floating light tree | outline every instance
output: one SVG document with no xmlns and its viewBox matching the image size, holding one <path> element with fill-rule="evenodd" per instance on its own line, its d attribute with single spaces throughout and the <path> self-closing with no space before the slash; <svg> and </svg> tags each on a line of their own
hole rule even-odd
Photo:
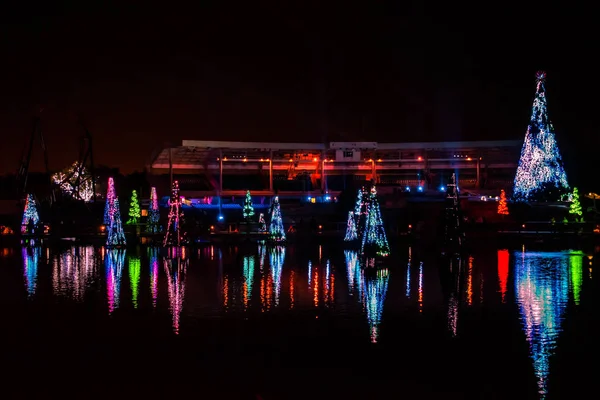
<svg viewBox="0 0 600 400">
<path fill-rule="evenodd" d="M 286 238 L 285 232 L 283 224 L 282 217 L 279 200 L 278 196 L 276 196 L 273 201 L 271 215 L 269 231 L 270 236 L 270 240 L 277 242 L 285 242 Z"/>
<path fill-rule="evenodd" d="M 554 201 L 559 199 L 561 192 L 569 189 L 567 178 L 557 143 L 553 126 L 548 116 L 545 86 L 546 72 L 540 71 L 536 74 L 537 84 L 530 122 L 526 134 L 514 182 L 513 198 L 517 201 L 531 201 L 534 197 L 542 192 L 552 189 L 557 189 Z"/>
<path fill-rule="evenodd" d="M 111 214 L 111 208 L 114 202 L 116 196 L 115 192 L 114 179 L 111 177 L 109 177 L 108 182 L 107 192 L 106 199 L 104 214 L 104 225 L 108 226 L 110 224 Z"/>
<path fill-rule="evenodd" d="M 246 195 L 243 208 L 243 218 L 249 221 L 255 214 L 254 208 L 252 203 L 252 199 L 250 191 L 248 190 L 246 194 Z"/>
<path fill-rule="evenodd" d="M 504 216 L 505 215 L 509 215 L 509 211 L 507 205 L 507 200 L 505 191 L 502 188 L 500 195 L 497 211 L 497 213 Z"/>
<path fill-rule="evenodd" d="M 32 234 L 34 229 L 30 229 L 31 225 L 35 229 L 39 223 L 39 214 L 37 208 L 36 202 L 32 194 L 28 194 L 26 198 L 22 220 L 21 229 L 21 234 Z"/>
<path fill-rule="evenodd" d="M 128 225 L 134 225 L 138 223 L 140 218 L 141 218 L 141 212 L 137 191 L 133 189 L 130 202 L 129 215 L 129 219 L 127 222 Z"/>
<path fill-rule="evenodd" d="M 365 227 L 361 239 L 361 252 L 365 253 L 365 251 L 372 252 L 378 255 L 385 256 L 389 255 L 390 251 L 389 245 L 383 223 L 375 185 L 373 185 L 366 203 Z"/>
<path fill-rule="evenodd" d="M 147 227 L 147 231 L 150 233 L 159 233 L 161 230 L 160 223 L 159 225 L 160 214 L 157 193 L 155 187 L 152 187 L 151 190 L 150 203 L 148 212 Z"/>
<path fill-rule="evenodd" d="M 110 215 L 110 220 L 108 225 L 107 240 L 106 247 L 118 247 L 126 245 L 126 240 L 125 235 L 123 229 L 120 210 L 119 201 L 118 197 L 115 197 L 111 208 L 109 213 Z"/>
<path fill-rule="evenodd" d="M 179 194 L 179 186 L 178 181 L 173 181 L 171 197 L 169 201 L 169 211 L 167 228 L 163 243 L 163 246 L 181 246 L 181 221 L 183 217 L 183 213 L 181 209 L 181 198 Z"/>
</svg>

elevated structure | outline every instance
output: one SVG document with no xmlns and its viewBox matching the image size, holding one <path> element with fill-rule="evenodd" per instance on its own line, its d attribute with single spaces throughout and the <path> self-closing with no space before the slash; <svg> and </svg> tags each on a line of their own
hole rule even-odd
<svg viewBox="0 0 600 400">
<path fill-rule="evenodd" d="M 165 187 L 175 179 L 179 180 L 182 197 L 189 198 L 206 198 L 228 196 L 242 197 L 250 189 L 253 196 L 306 196 L 310 199 L 327 195 L 333 196 L 347 188 L 357 187 L 374 180 L 380 188 L 395 187 L 405 190 L 436 190 L 448 184 L 453 173 L 457 174 L 458 183 L 461 188 L 483 189 L 510 188 L 515 172 L 522 144 L 521 140 L 400 143 L 355 142 L 305 143 L 237 142 L 183 140 L 181 145 L 163 149 L 153 158 L 149 169 L 154 179 L 163 176 L 163 182 L 152 182 Z"/>
</svg>

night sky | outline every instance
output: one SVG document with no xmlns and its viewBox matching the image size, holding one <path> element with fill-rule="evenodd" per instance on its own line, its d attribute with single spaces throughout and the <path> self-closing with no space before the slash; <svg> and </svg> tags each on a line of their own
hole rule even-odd
<svg viewBox="0 0 600 400">
<path fill-rule="evenodd" d="M 59 169 L 77 159 L 81 129 L 77 122 L 80 115 L 94 136 L 96 163 L 118 167 L 124 172 L 141 170 L 160 146 L 184 139 L 321 142 L 352 140 L 384 142 L 495 139 L 523 139 L 535 90 L 535 71 L 546 69 L 549 109 L 571 180 L 577 181 L 593 164 L 600 136 L 592 123 L 596 110 L 596 71 L 598 50 L 591 10 L 552 10 L 537 1 L 538 9 L 526 10 L 522 6 L 497 9 L 485 1 L 476 8 L 463 8 L 455 2 L 443 2 L 445 9 L 398 2 L 372 2 L 359 8 L 355 2 L 338 3 L 334 6 L 276 6 L 277 2 L 257 2 L 262 5 L 235 7 L 236 1 L 220 8 L 207 1 L 180 15 L 134 8 L 118 9 L 43 10 L 46 16 L 34 15 L 38 10 L 9 10 L 0 15 L 0 130 L 1 142 L 0 173 L 16 172 L 20 155 L 30 133 L 32 118 L 40 108 L 44 134 L 48 144 L 51 169 Z M 41 169 L 41 153 L 34 153 L 33 169 Z"/>
</svg>

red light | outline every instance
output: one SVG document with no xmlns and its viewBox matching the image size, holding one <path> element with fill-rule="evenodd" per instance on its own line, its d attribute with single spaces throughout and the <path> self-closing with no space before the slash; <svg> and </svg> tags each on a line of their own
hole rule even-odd
<svg viewBox="0 0 600 400">
<path fill-rule="evenodd" d="M 408 226 L 409 229 L 412 229 L 412 225 L 410 223 Z"/>
<path fill-rule="evenodd" d="M 418 161 L 422 161 L 422 157 L 420 155 L 417 159 Z"/>
</svg>

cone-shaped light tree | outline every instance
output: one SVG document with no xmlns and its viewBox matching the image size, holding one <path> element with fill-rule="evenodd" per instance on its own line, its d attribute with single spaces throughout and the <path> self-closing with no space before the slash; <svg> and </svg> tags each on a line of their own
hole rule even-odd
<svg viewBox="0 0 600 400">
<path fill-rule="evenodd" d="M 378 255 L 385 256 L 389 255 L 390 251 L 389 245 L 381 216 L 380 208 L 377 196 L 377 192 L 375 186 L 373 185 L 370 192 L 367 203 L 366 208 L 367 209 L 365 227 L 361 240 L 361 250 L 364 254 L 365 251 L 371 251 Z"/>
<path fill-rule="evenodd" d="M 107 191 L 105 208 L 104 215 L 104 225 L 109 225 L 111 218 L 111 208 L 114 202 L 115 196 L 115 191 L 114 180 L 111 176 L 108 180 L 108 184 Z"/>
<path fill-rule="evenodd" d="M 128 225 L 134 224 L 138 223 L 141 217 L 141 212 L 137 191 L 133 189 L 130 202 L 129 213 L 129 218 L 127 222 Z"/>
<path fill-rule="evenodd" d="M 156 187 L 152 187 L 151 190 L 150 203 L 148 212 L 147 227 L 147 231 L 150 233 L 158 233 L 162 230 L 159 224 L 160 214 L 158 200 L 156 189 Z"/>
<path fill-rule="evenodd" d="M 561 156 L 558 147 L 553 126 L 548 116 L 545 86 L 546 73 L 541 71 L 536 74 L 537 85 L 530 122 L 526 133 L 514 182 L 513 198 L 517 201 L 530 201 L 544 192 L 548 192 L 549 200 L 560 200 L 561 192 L 568 191 L 569 187 Z"/>
<path fill-rule="evenodd" d="M 246 195 L 243 208 L 243 218 L 249 221 L 255 214 L 254 208 L 252 203 L 252 199 L 249 189 L 246 194 Z"/>
<path fill-rule="evenodd" d="M 278 242 L 282 242 L 286 240 L 285 230 L 283 224 L 281 210 L 278 196 L 276 196 L 273 201 L 270 221 L 269 234 L 271 240 Z"/>
<path fill-rule="evenodd" d="M 506 194 L 504 189 L 502 189 L 500 195 L 497 211 L 497 213 L 504 216 L 505 215 L 509 215 L 509 210 L 508 210 Z"/>
<path fill-rule="evenodd" d="M 576 220 L 582 216 L 582 208 L 580 202 L 580 197 L 577 186 L 573 190 L 572 196 L 572 200 L 569 211 L 570 214 L 573 214 Z"/>
<path fill-rule="evenodd" d="M 110 217 L 109 223 L 107 227 L 108 230 L 107 235 L 107 247 L 111 248 L 112 247 L 124 246 L 126 243 L 126 241 L 123 229 L 118 197 L 115 196 L 109 213 Z"/>
<path fill-rule="evenodd" d="M 348 215 L 346 232 L 345 234 L 344 241 L 350 242 L 356 240 L 358 237 L 356 227 L 356 222 L 355 218 L 354 213 L 353 211 L 349 211 Z"/>
<path fill-rule="evenodd" d="M 32 194 L 28 194 L 26 198 L 22 220 L 21 229 L 22 234 L 32 234 L 31 227 L 35 228 L 39 222 L 39 214 L 37 208 L 36 202 Z"/>
</svg>

